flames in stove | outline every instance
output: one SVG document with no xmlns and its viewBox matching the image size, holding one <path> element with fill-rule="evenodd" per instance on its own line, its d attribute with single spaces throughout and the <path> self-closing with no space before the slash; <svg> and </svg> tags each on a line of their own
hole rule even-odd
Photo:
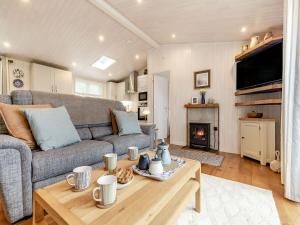
<svg viewBox="0 0 300 225">
<path fill-rule="evenodd" d="M 199 139 L 205 138 L 205 133 L 204 129 L 197 129 L 195 133 L 196 138 L 201 138 Z"/>
</svg>

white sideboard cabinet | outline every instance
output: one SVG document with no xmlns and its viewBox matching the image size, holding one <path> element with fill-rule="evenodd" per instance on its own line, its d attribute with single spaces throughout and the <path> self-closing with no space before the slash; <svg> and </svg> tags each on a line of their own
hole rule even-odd
<svg viewBox="0 0 300 225">
<path fill-rule="evenodd" d="M 73 85 L 74 87 L 73 81 L 72 72 L 59 69 L 34 63 L 31 66 L 31 88 L 32 90 L 48 92 L 66 94 L 73 94 Z"/>
<path fill-rule="evenodd" d="M 266 163 L 269 163 L 275 159 L 275 119 L 266 119 L 252 118 L 254 119 L 246 118 L 240 118 L 241 132 L 241 157 L 246 156 L 260 161 L 261 165 L 266 165 Z"/>
</svg>

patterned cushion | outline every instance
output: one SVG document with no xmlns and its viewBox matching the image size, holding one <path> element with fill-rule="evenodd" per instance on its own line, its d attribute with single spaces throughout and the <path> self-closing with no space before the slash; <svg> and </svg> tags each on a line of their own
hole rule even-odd
<svg viewBox="0 0 300 225">
<path fill-rule="evenodd" d="M 8 134 L 8 131 L 4 122 L 1 115 L 0 116 L 0 134 Z M 0 95 L 0 102 L 3 103 L 8 104 L 12 104 L 11 97 L 8 95 Z"/>
<path fill-rule="evenodd" d="M 96 140 L 105 141 L 110 143 L 113 144 L 114 148 L 114 152 L 118 154 L 118 155 L 122 155 L 127 153 L 127 148 L 131 146 L 136 146 L 140 149 L 139 150 L 146 148 L 149 148 L 151 145 L 151 138 L 149 135 L 141 134 L 136 134 L 132 135 L 127 135 L 123 136 L 113 135 L 97 138 Z"/>
<path fill-rule="evenodd" d="M 12 103 L 18 105 L 31 105 L 33 103 L 32 96 L 31 92 L 29 91 L 21 90 L 17 90 L 19 91 L 12 91 L 11 93 Z M 49 103 L 44 103 L 47 104 Z"/>
</svg>

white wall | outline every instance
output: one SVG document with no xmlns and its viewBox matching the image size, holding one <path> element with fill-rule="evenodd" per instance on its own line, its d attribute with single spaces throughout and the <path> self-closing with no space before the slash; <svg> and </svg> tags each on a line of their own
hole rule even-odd
<svg viewBox="0 0 300 225">
<path fill-rule="evenodd" d="M 225 42 L 223 43 L 203 43 L 172 45 L 167 45 L 163 46 L 158 49 L 153 49 L 149 52 L 148 59 L 148 70 L 150 75 L 164 71 L 170 71 L 170 135 L 172 144 L 182 145 L 186 145 L 186 110 L 183 105 L 190 102 L 192 96 L 200 96 L 199 90 L 194 90 L 194 78 L 193 73 L 200 70 L 211 69 L 211 88 L 208 89 L 207 96 L 214 98 L 216 102 L 220 104 L 220 151 L 235 153 L 239 153 L 239 122 L 238 118 L 246 115 L 246 113 L 252 110 L 257 110 L 257 107 L 235 107 L 236 98 L 234 94 L 236 81 L 234 56 L 240 52 L 242 42 Z M 153 106 L 153 91 L 152 87 L 153 77 L 149 76 L 149 104 L 150 110 Z M 149 120 L 153 122 L 153 111 L 149 116 Z"/>
</svg>

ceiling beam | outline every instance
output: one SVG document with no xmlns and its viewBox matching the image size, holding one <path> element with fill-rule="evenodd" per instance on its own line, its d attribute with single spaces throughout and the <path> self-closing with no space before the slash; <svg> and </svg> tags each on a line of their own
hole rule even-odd
<svg viewBox="0 0 300 225">
<path fill-rule="evenodd" d="M 132 32 L 151 46 L 155 48 L 159 48 L 159 44 L 148 35 L 145 33 L 138 27 L 129 20 L 115 9 L 109 4 L 104 0 L 89 0 L 90 2 L 105 13 L 111 17 L 127 29 Z"/>
</svg>

